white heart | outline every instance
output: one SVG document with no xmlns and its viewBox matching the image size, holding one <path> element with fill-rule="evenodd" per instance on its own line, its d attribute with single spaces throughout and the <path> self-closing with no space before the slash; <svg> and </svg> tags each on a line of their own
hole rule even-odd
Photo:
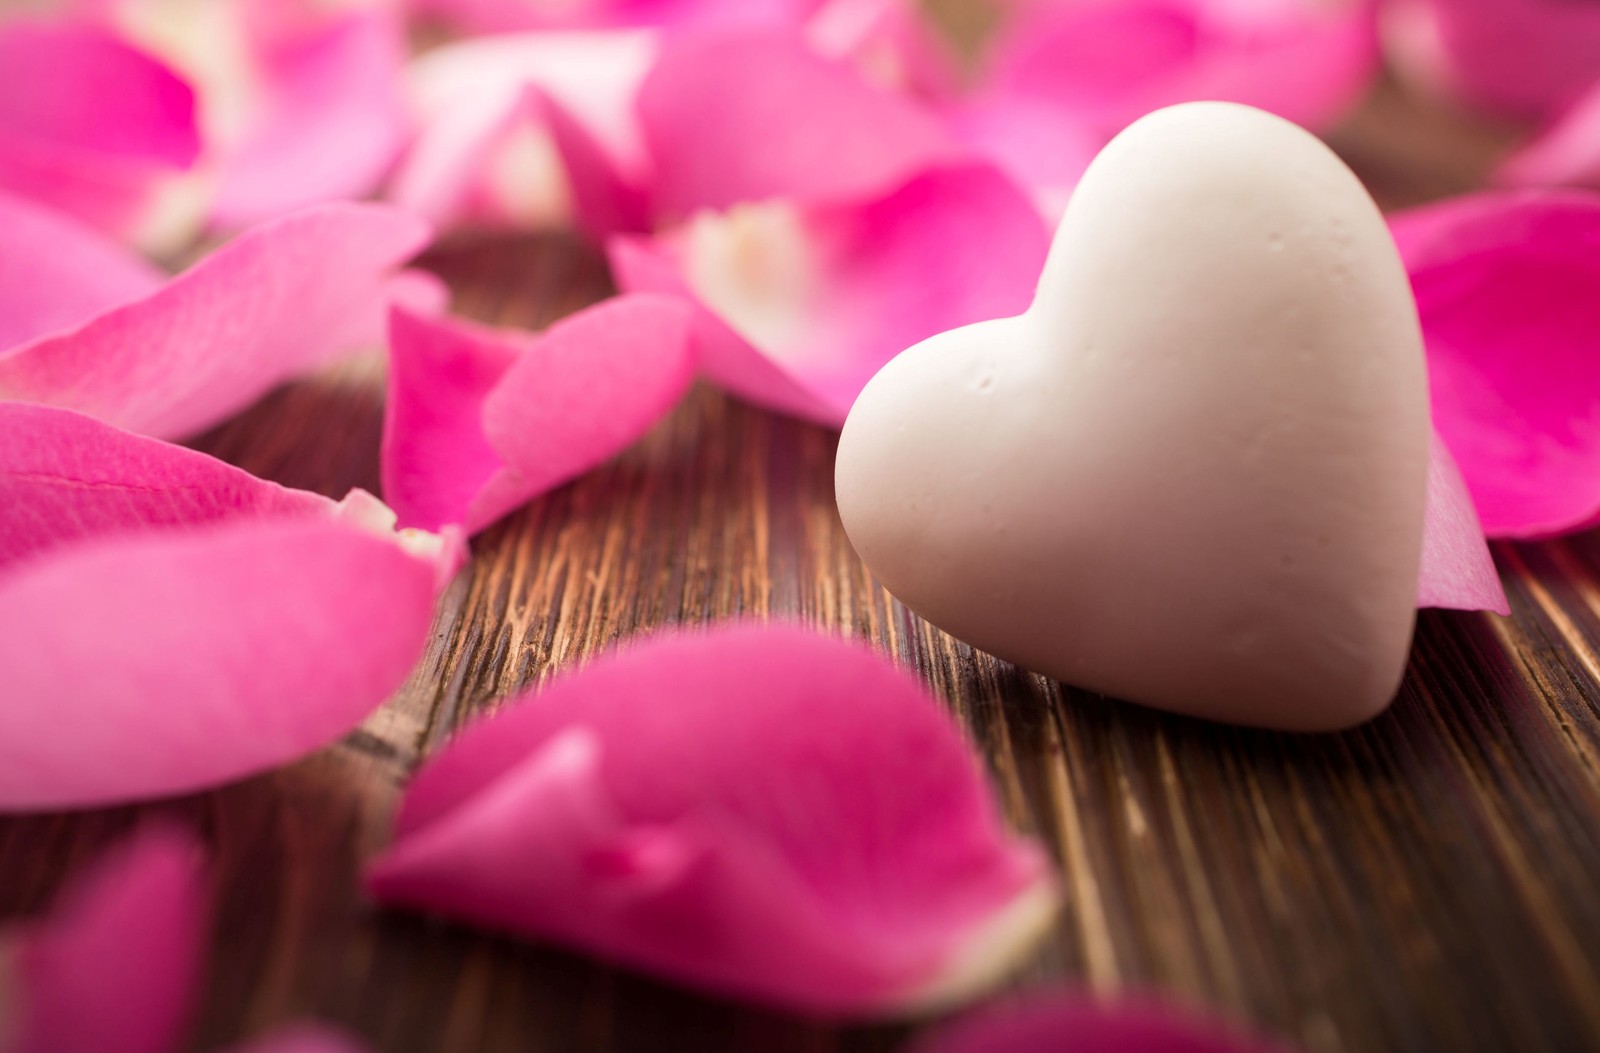
<svg viewBox="0 0 1600 1053">
<path fill-rule="evenodd" d="M 1068 683 L 1166 709 L 1219 720 L 1297 730 L 1344 728 L 1376 714 L 1393 698 L 1404 669 L 1415 612 L 1430 433 L 1422 339 L 1408 280 L 1380 212 L 1354 175 L 1316 138 L 1284 120 L 1232 103 L 1191 103 L 1156 112 L 1135 123 L 1100 153 L 1070 200 L 1031 308 L 1024 315 L 943 332 L 896 357 L 864 389 L 843 430 L 837 457 L 838 508 L 855 548 L 893 594 L 935 624 L 985 650 Z"/>
</svg>

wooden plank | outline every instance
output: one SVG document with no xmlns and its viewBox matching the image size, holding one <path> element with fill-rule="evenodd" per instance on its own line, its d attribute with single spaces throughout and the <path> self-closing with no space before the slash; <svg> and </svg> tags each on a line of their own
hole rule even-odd
<svg viewBox="0 0 1600 1053">
<path fill-rule="evenodd" d="M 65 875 L 144 814 L 171 815 L 200 827 L 217 851 L 217 926 L 195 1048 L 205 1048 L 307 1014 L 346 1024 L 385 1051 L 889 1050 L 905 1035 L 902 1027 L 836 1029 L 695 996 L 572 955 L 369 907 L 357 891 L 358 864 L 379 846 L 402 780 L 420 756 L 507 695 L 641 630 L 731 617 L 793 619 L 863 637 L 916 670 L 952 706 L 988 759 L 1011 820 L 1043 837 L 1057 856 L 1070 897 L 1056 932 L 1018 983 L 1066 978 L 1101 992 L 1145 986 L 1234 1012 L 1316 1051 L 1582 1049 L 1600 1042 L 1600 535 L 1497 549 L 1514 616 L 1423 612 L 1409 674 L 1394 709 L 1367 726 L 1339 736 L 1290 736 L 1209 725 L 1109 701 L 997 663 L 927 626 L 890 597 L 856 560 L 831 505 L 833 435 L 702 391 L 618 461 L 514 515 L 475 541 L 473 562 L 443 598 L 431 650 L 404 691 L 340 746 L 274 775 L 158 806 L 0 820 L 0 918 L 38 910 Z M 368 359 L 282 391 L 198 444 L 257 473 L 335 496 L 354 485 L 376 488 L 382 361 Z M 537 326 L 607 292 L 605 269 L 593 251 L 569 240 L 517 240 L 439 250 L 426 261 L 454 285 L 459 310 L 508 324 Z M 1337 141 L 1388 203 L 1408 203 L 1472 185 L 1505 138 L 1414 107 L 1387 86 Z"/>
</svg>

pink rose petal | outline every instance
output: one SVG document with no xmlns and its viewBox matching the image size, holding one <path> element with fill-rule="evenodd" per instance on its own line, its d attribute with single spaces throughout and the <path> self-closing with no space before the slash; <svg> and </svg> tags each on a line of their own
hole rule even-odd
<svg viewBox="0 0 1600 1053">
<path fill-rule="evenodd" d="M 980 1011 L 913 1044 L 911 1053 L 1285 1053 L 1288 1048 L 1264 1041 L 1221 1022 L 1196 1015 L 1192 1011 L 1148 1000 L 1127 1000 L 1105 1004 L 1093 1002 L 1081 993 L 1034 995 Z"/>
<path fill-rule="evenodd" d="M 352 728 L 402 684 L 426 644 L 442 563 L 454 561 L 455 551 L 433 548 L 416 557 L 394 539 L 347 523 L 312 519 L 265 519 L 183 530 L 111 535 L 65 547 L 0 571 L 0 667 L 6 670 L 7 704 L 0 708 L 0 811 L 27 811 L 109 804 L 194 791 L 282 765 L 331 742 Z"/>
<path fill-rule="evenodd" d="M 861 647 L 789 627 L 734 627 L 703 634 L 665 636 L 591 665 L 469 729 L 421 771 L 402 802 L 395 844 L 369 873 L 378 898 L 572 946 L 702 988 L 824 1015 L 866 1015 L 958 1000 L 991 985 L 1049 922 L 1057 896 L 1049 865 L 1039 847 L 1005 832 L 979 762 L 939 704 L 892 665 Z"/>
<path fill-rule="evenodd" d="M 530 3 L 525 0 L 409 0 L 412 11 L 470 30 L 489 33 L 528 30 L 616 28 L 630 26 L 662 26 L 683 27 L 732 24 L 797 24 L 818 7 L 823 0 L 565 0 L 559 3 Z"/>
<path fill-rule="evenodd" d="M 121 239 L 162 246 L 186 230 L 172 231 L 171 198 L 200 152 L 193 93 L 188 84 L 154 59 L 92 25 L 15 20 L 0 25 L 0 66 L 10 87 L 0 94 L 0 188 L 41 201 Z"/>
<path fill-rule="evenodd" d="M 1510 157 L 1496 173 L 1497 181 L 1511 186 L 1572 185 L 1600 189 L 1600 76 L 1595 86 L 1543 133 Z"/>
<path fill-rule="evenodd" d="M 183 73 L 198 93 L 206 163 L 214 182 L 209 208 L 213 224 L 229 230 L 272 219 L 308 205 L 363 196 L 376 188 L 404 141 L 406 122 L 400 80 L 406 49 L 403 26 L 392 0 L 204 0 L 73 0 L 83 14 L 98 19 Z"/>
<path fill-rule="evenodd" d="M 199 848 L 188 836 L 168 828 L 153 828 L 113 847 L 84 874 L 76 877 L 47 916 L 0 934 L 0 979 L 10 974 L 14 990 L 0 990 L 0 1005 L 9 1001 L 15 1017 L 11 1034 L 0 1033 L 0 1044 L 10 1053 L 171 1053 L 179 1047 L 198 978 L 207 900 L 198 863 Z"/>
<path fill-rule="evenodd" d="M 958 156 L 949 136 L 933 115 L 908 99 L 873 86 L 846 63 L 818 55 L 795 31 L 743 30 L 672 37 L 639 93 L 638 106 L 646 140 L 657 167 L 657 209 L 667 217 L 685 217 L 702 208 L 725 208 L 739 202 L 781 198 L 800 204 L 844 203 L 889 192 L 931 164 Z"/>
<path fill-rule="evenodd" d="M 195 526 L 242 518 L 337 518 L 341 507 L 327 498 L 268 482 L 207 455 L 158 440 L 133 435 L 72 411 L 21 403 L 0 403 L 0 569 L 62 544 L 114 532 L 126 532 L 156 527 Z"/>
<path fill-rule="evenodd" d="M 1384 39 L 1390 60 L 1405 78 L 1459 103 L 1509 117 L 1550 119 L 1567 107 L 1600 78 L 1600 5 L 1566 0 L 1386 0 L 1382 6 Z"/>
<path fill-rule="evenodd" d="M 1419 582 L 1418 606 L 1467 610 L 1486 610 L 1509 616 L 1510 608 L 1464 480 L 1443 442 L 1436 434 L 1432 440 L 1423 548 Z"/>
<path fill-rule="evenodd" d="M 943 100 L 956 94 L 961 78 L 960 64 L 953 50 L 929 21 L 923 5 L 915 0 L 825 0 L 805 24 L 808 41 L 823 55 L 849 59 L 869 80 L 891 89 L 904 91 L 928 100 Z"/>
<path fill-rule="evenodd" d="M 986 165 L 928 170 L 882 198 L 853 205 L 801 207 L 781 201 L 739 205 L 725 213 L 702 213 L 684 229 L 654 241 L 617 239 L 612 244 L 612 266 L 622 289 L 693 295 L 708 311 L 697 323 L 697 341 L 706 375 L 732 392 L 774 408 L 838 426 L 866 381 L 895 354 L 930 335 L 971 322 L 1019 313 L 1027 307 L 1048 247 L 1049 233 L 1032 205 L 1013 184 Z"/>
<path fill-rule="evenodd" d="M 444 227 L 460 224 L 530 229 L 568 225 L 576 220 L 594 235 L 646 228 L 648 164 L 634 111 L 634 98 L 657 52 L 654 34 L 639 32 L 543 33 L 469 40 L 429 52 L 414 64 L 409 76 L 412 102 L 421 128 L 390 184 L 391 199 Z"/>
<path fill-rule="evenodd" d="M 247 128 L 227 153 L 211 215 L 216 225 L 234 230 L 321 202 L 363 197 L 375 190 L 401 149 L 408 129 L 400 82 L 405 55 L 405 40 L 398 17 L 383 4 L 369 4 L 318 18 L 302 18 L 283 31 L 282 0 L 255 0 L 254 23 L 276 17 L 280 32 L 251 31 L 259 90 Z"/>
<path fill-rule="evenodd" d="M 421 222 L 394 209 L 375 205 L 336 204 L 316 207 L 249 231 L 152 293 L 82 320 L 75 328 L 53 331 L 0 351 L 0 399 L 39 402 L 75 408 L 128 429 L 164 437 L 184 437 L 224 418 L 280 383 L 381 337 L 392 270 L 426 242 L 429 233 Z M 0 259 L 47 258 L 56 248 L 43 241 L 33 244 L 10 243 L 0 249 Z"/>
<path fill-rule="evenodd" d="M 0 263 L 0 352 L 54 330 L 70 327 L 97 313 L 156 292 L 166 277 L 136 254 L 70 217 L 0 190 Z"/>
<path fill-rule="evenodd" d="M 1039 3 L 1023 7 L 1004 28 L 991 53 L 987 76 L 976 96 L 952 110 L 953 125 L 963 138 L 1034 190 L 1054 216 L 1095 152 L 1122 128 L 1149 111 L 1181 102 L 1212 99 L 1252 104 L 1311 128 L 1326 127 L 1358 101 L 1376 73 L 1376 47 L 1370 4 L 1357 0 L 1332 4 L 1309 0 L 1275 0 L 1249 4 L 1210 0 L 1092 0 L 1086 3 Z"/>
<path fill-rule="evenodd" d="M 642 295 L 611 299 L 560 321 L 542 334 L 490 329 L 457 320 L 429 320 L 398 309 L 391 320 L 391 369 L 383 454 L 384 492 L 406 526 L 435 530 L 447 524 L 463 524 L 468 533 L 476 532 L 533 497 L 598 466 L 636 441 L 680 399 L 694 377 L 689 304 L 666 297 Z"/>
<path fill-rule="evenodd" d="M 1600 521 L 1600 240 L 1600 196 L 1576 191 L 1528 191 L 1470 196 L 1396 215 L 1391 226 L 1411 275 L 1427 345 L 1435 426 L 1460 468 L 1485 529 L 1490 537 L 1528 537 L 1570 532 Z"/>
</svg>

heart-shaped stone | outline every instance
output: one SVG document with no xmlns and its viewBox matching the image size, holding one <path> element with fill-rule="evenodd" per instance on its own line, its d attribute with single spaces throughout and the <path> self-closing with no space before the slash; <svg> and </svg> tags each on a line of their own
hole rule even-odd
<svg viewBox="0 0 1600 1053">
<path fill-rule="evenodd" d="M 1374 715 L 1391 701 L 1403 672 L 1414 618 L 1430 436 L 1422 340 L 1408 280 L 1381 214 L 1355 176 L 1313 135 L 1264 112 L 1226 103 L 1191 103 L 1156 112 L 1133 124 L 1097 157 L 1070 200 L 1031 308 L 1023 315 L 947 331 L 900 354 L 869 383 L 852 409 L 837 450 L 837 503 L 853 545 L 885 585 L 916 612 L 971 644 L 1062 681 L 1149 705 L 1218 720 L 1297 730 L 1344 728 Z"/>
</svg>

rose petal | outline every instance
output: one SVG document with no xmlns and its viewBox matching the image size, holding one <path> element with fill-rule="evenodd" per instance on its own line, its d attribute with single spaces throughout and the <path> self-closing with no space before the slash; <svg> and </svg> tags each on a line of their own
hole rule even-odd
<svg viewBox="0 0 1600 1053">
<path fill-rule="evenodd" d="M 565 0 L 556 4 L 519 2 L 515 0 L 409 0 L 412 11 L 470 30 L 489 33 L 531 30 L 614 28 L 629 26 L 669 26 L 681 28 L 704 25 L 743 24 L 797 24 L 823 0 Z"/>
<path fill-rule="evenodd" d="M 226 229 L 237 229 L 325 201 L 360 198 L 375 190 L 401 149 L 409 127 L 399 83 L 406 50 L 402 29 L 394 13 L 382 4 L 337 13 L 256 49 L 262 93 L 248 131 L 226 158 L 212 212 L 213 222 Z"/>
<path fill-rule="evenodd" d="M 943 100 L 954 96 L 961 81 L 960 64 L 953 50 L 929 22 L 924 6 L 914 0 L 824 0 L 806 23 L 806 34 L 812 46 L 826 56 L 849 59 L 869 80 L 892 90 L 905 91 L 927 100 Z"/>
<path fill-rule="evenodd" d="M 1423 548 L 1419 579 L 1418 606 L 1467 610 L 1487 610 L 1509 616 L 1510 608 L 1464 480 L 1441 439 L 1435 434 L 1432 441 Z"/>
<path fill-rule="evenodd" d="M 13 565 L 0 574 L 0 667 L 5 670 L 7 705 L 0 708 L 0 810 L 25 811 L 108 804 L 193 791 L 282 765 L 344 735 L 402 684 L 426 644 L 442 564 L 454 561 L 455 551 L 434 546 L 417 557 L 394 539 L 350 524 L 312 519 L 267 519 L 185 530 L 105 536 Z"/>
<path fill-rule="evenodd" d="M 192 88 L 163 65 L 93 25 L 16 20 L 0 25 L 0 66 L 12 88 L 0 94 L 0 187 L 56 207 L 118 238 L 162 249 L 193 229 L 177 207 L 184 178 L 199 154 L 199 139 Z"/>
<path fill-rule="evenodd" d="M 636 441 L 680 399 L 694 377 L 689 304 L 672 298 L 640 295 L 612 299 L 562 320 L 541 335 L 475 326 L 459 320 L 429 320 L 398 309 L 391 319 L 391 368 L 383 453 L 384 491 L 406 525 L 433 530 L 447 524 L 463 524 L 468 533 L 476 532 L 526 501 L 601 464 Z"/>
<path fill-rule="evenodd" d="M 128 38 L 182 70 L 199 91 L 207 159 L 217 175 L 210 216 L 215 225 L 231 229 L 271 219 L 311 204 L 360 197 L 375 189 L 404 141 L 407 124 L 399 79 L 406 51 L 401 19 L 387 0 L 358 0 L 337 4 L 306 0 L 82 0 Z"/>
<path fill-rule="evenodd" d="M 662 638 L 593 664 L 467 731 L 423 769 L 404 798 L 394 846 L 370 871 L 370 886 L 382 901 L 438 911 L 532 937 L 552 939 L 699 987 L 823 1014 L 891 1012 L 970 996 L 993 982 L 1051 921 L 1057 892 L 1040 848 L 1006 834 L 979 763 L 952 722 L 915 682 L 866 649 L 794 628 L 743 628 Z"/>
<path fill-rule="evenodd" d="M 638 88 L 657 53 L 654 34 L 642 32 L 546 33 L 469 40 L 430 52 L 416 62 L 409 73 L 410 92 L 421 130 L 390 185 L 392 199 L 440 225 L 471 224 L 528 229 L 570 225 L 576 218 L 593 234 L 645 229 L 647 162 L 633 107 Z"/>
<path fill-rule="evenodd" d="M 1308 127 L 1326 126 L 1357 102 L 1377 71 L 1371 4 L 1356 2 L 1328 4 L 1306 0 L 1271 0 L 1267 3 L 1240 4 L 1211 0 L 1099 0 L 1093 3 L 1044 5 L 1014 21 L 994 51 L 990 90 L 1049 101 L 1113 134 L 1150 110 L 1183 102 L 1207 99 L 1237 102 L 1262 108 Z"/>
<path fill-rule="evenodd" d="M 381 338 L 391 270 L 422 246 L 429 236 L 423 223 L 397 210 L 377 205 L 336 204 L 316 207 L 248 231 L 151 294 L 82 321 L 76 328 L 43 335 L 0 352 L 0 399 L 48 403 L 77 409 L 131 430 L 168 438 L 191 434 L 242 408 L 282 381 L 315 368 L 341 353 Z"/>
<path fill-rule="evenodd" d="M 229 1046 L 225 1053 L 363 1053 L 368 1048 L 349 1035 L 320 1025 L 294 1024 L 261 1038 L 241 1045 Z"/>
<path fill-rule="evenodd" d="M 1376 48 L 1370 4 L 1283 0 L 1246 4 L 1209 0 L 1097 0 L 1089 3 L 1042 3 L 1024 7 L 1004 28 L 992 51 L 984 84 L 974 98 L 954 108 L 950 117 L 961 136 L 1035 191 L 1054 217 L 1096 150 L 1133 120 L 1160 107 L 1196 100 L 1235 101 L 1264 109 L 1311 128 L 1327 126 L 1353 106 L 1376 74 Z"/>
<path fill-rule="evenodd" d="M 284 488 L 201 453 L 125 432 L 72 411 L 20 403 L 0 403 L 0 569 L 61 544 L 108 533 L 157 527 L 194 526 L 240 518 L 337 516 L 338 505 L 320 495 Z"/>
<path fill-rule="evenodd" d="M 7 943 L 15 991 L 0 991 L 0 1002 L 11 996 L 16 1016 L 11 1034 L 0 1034 L 0 1044 L 10 1053 L 169 1053 L 178 1048 L 192 1002 L 202 948 L 206 897 L 197 860 L 199 849 L 190 836 L 158 826 L 113 847 L 69 885 L 48 916 L 11 930 L 0 943 L 0 974 L 5 973 Z"/>
<path fill-rule="evenodd" d="M 1508 159 L 1495 175 L 1499 182 L 1513 186 L 1566 185 L 1600 188 L 1600 79 L 1596 85 L 1547 130 Z"/>
<path fill-rule="evenodd" d="M 783 202 L 740 205 L 723 214 L 702 213 L 684 230 L 653 242 L 614 240 L 611 255 L 618 284 L 626 290 L 692 294 L 716 318 L 702 318 L 696 327 L 703 369 L 714 381 L 755 402 L 838 426 L 865 382 L 895 354 L 927 337 L 967 323 L 1019 313 L 1027 307 L 1048 247 L 1049 234 L 1035 209 L 1015 186 L 990 167 L 971 166 L 927 171 L 883 198 L 856 205 L 806 208 Z"/>
<path fill-rule="evenodd" d="M 164 282 L 164 275 L 142 258 L 77 221 L 23 198 L 0 191 L 0 265 L 0 349 L 10 348 L 51 331 L 72 326 L 101 311 L 153 293 Z"/>
<path fill-rule="evenodd" d="M 1097 1004 L 1078 992 L 1030 996 L 978 1012 L 914 1044 L 911 1053 L 1147 1053 L 1285 1053 L 1286 1048 L 1240 1032 L 1232 1026 L 1156 1001 L 1134 1000 Z"/>
<path fill-rule="evenodd" d="M 1527 537 L 1569 532 L 1600 521 L 1600 306 L 1600 196 L 1576 191 L 1528 191 L 1470 196 L 1396 215 L 1391 226 L 1409 269 L 1426 338 L 1435 426 L 1462 472 L 1486 532 L 1492 537 Z"/>
<path fill-rule="evenodd" d="M 1549 119 L 1570 105 L 1600 77 L 1600 6 L 1563 0 L 1383 0 L 1383 38 L 1391 62 L 1405 78 L 1453 101 L 1504 116 Z"/>
<path fill-rule="evenodd" d="M 803 205 L 847 202 L 891 191 L 931 164 L 958 156 L 949 136 L 933 115 L 905 98 L 872 86 L 851 66 L 815 53 L 800 34 L 765 30 L 748 30 L 678 36 L 668 41 L 639 93 L 638 108 L 646 140 L 657 167 L 657 209 L 667 217 L 684 217 L 702 208 L 725 208 L 739 202 L 781 198 Z"/>
</svg>

